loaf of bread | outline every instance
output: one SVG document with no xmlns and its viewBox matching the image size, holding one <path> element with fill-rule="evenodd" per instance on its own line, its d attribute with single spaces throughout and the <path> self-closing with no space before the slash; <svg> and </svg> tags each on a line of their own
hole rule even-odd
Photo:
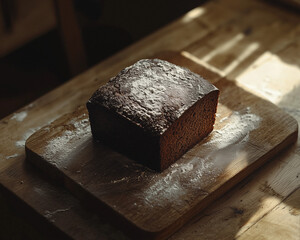
<svg viewBox="0 0 300 240">
<path fill-rule="evenodd" d="M 144 59 L 124 69 L 116 76 L 94 93 L 87 103 L 92 133 L 94 138 L 109 146 L 115 150 L 155 170 L 162 171 L 168 167 L 213 130 L 219 93 L 218 89 L 200 76 L 186 69 L 159 59 Z"/>
</svg>

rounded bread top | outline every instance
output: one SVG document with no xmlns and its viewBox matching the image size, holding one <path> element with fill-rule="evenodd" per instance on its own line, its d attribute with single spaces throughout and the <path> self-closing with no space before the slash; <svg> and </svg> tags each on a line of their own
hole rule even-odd
<svg viewBox="0 0 300 240">
<path fill-rule="evenodd" d="M 162 135 L 174 121 L 175 121 L 189 108 L 195 103 L 209 93 L 218 89 L 200 76 L 187 69 L 159 59 L 143 59 L 124 69 L 116 76 L 110 79 L 109 82 L 98 89 L 89 100 L 88 104 L 99 104 L 117 113 L 143 128 L 144 130 L 156 135 Z"/>
</svg>

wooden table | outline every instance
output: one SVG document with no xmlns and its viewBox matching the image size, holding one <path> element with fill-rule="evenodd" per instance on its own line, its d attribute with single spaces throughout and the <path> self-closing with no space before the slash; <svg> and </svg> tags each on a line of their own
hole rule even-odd
<svg viewBox="0 0 300 240">
<path fill-rule="evenodd" d="M 5 234 L 10 234 L 17 239 L 32 238 L 111 239 L 124 239 L 123 234 L 107 223 L 103 217 L 96 215 L 60 186 L 52 184 L 36 169 L 25 161 L 24 143 L 27 137 L 36 130 L 65 113 L 72 111 L 79 105 L 85 103 L 93 91 L 121 69 L 139 59 L 164 51 L 182 51 L 184 55 L 236 82 L 241 87 L 274 103 L 289 113 L 300 122 L 300 18 L 298 14 L 258 0 L 245 1 L 233 0 L 213 0 L 191 11 L 178 20 L 104 61 L 15 113 L 0 120 L 0 197 L 1 223 L 0 238 L 5 240 Z M 173 239 L 300 239 L 300 141 L 296 144 L 252 174 L 205 210 L 170 238 Z M 8 228 L 12 223 L 14 227 Z"/>
</svg>

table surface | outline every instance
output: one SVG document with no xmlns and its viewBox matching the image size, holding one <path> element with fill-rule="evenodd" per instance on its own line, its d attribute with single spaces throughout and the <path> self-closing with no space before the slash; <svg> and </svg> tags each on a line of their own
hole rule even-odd
<svg viewBox="0 0 300 240">
<path fill-rule="evenodd" d="M 241 87 L 274 103 L 300 121 L 300 18 L 298 13 L 272 5 L 268 2 L 257 0 L 212 0 L 184 15 L 184 16 L 99 64 L 9 116 L 0 121 L 0 203 L 12 206 L 15 211 L 40 230 L 51 229 L 54 235 L 74 239 L 119 239 L 125 237 L 102 217 L 85 208 L 78 200 L 60 186 L 52 184 L 25 160 L 24 146 L 26 138 L 35 131 L 63 114 L 74 110 L 77 106 L 85 103 L 94 90 L 123 68 L 142 58 L 152 56 L 163 51 L 176 51 L 237 83 Z M 300 239 L 300 140 L 297 143 L 252 174 L 211 205 L 170 238 L 173 239 Z"/>
</svg>

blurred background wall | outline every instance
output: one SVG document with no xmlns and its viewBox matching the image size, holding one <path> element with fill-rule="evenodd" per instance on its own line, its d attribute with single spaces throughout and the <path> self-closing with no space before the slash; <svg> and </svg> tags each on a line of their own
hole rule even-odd
<svg viewBox="0 0 300 240">
<path fill-rule="evenodd" d="M 142 38 L 192 9 L 204 3 L 206 0 L 142 0 L 29 0 L 0 0 L 0 118 L 4 117 L 64 82 L 89 67 L 112 55 L 118 51 Z"/>
<path fill-rule="evenodd" d="M 80 0 L 0 0 L 0 119 L 35 99 L 91 66 L 96 64 L 124 48 L 165 25 L 208 0 Z M 263 0 L 274 4 L 278 2 L 288 5 L 292 8 L 299 8 L 299 0 Z"/>
</svg>

